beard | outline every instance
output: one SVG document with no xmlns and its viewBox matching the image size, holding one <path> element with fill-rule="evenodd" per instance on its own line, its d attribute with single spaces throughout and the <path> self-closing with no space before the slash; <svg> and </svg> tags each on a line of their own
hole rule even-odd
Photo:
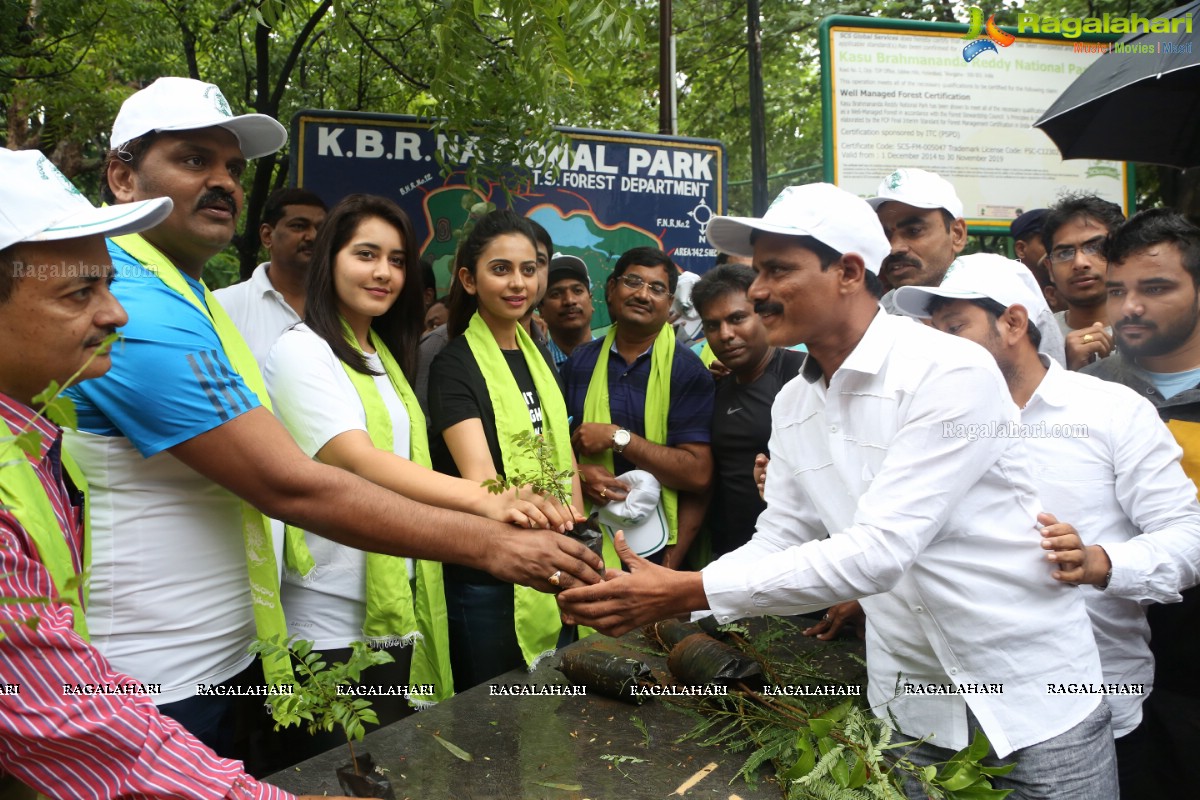
<svg viewBox="0 0 1200 800">
<path fill-rule="evenodd" d="M 1176 350 L 1192 336 L 1200 320 L 1200 309 L 1196 309 L 1190 315 L 1173 320 L 1165 327 L 1160 327 L 1155 323 L 1149 323 L 1144 320 L 1137 320 L 1138 324 L 1152 326 L 1150 334 L 1142 342 L 1134 343 L 1127 341 L 1121 333 L 1121 325 L 1135 321 L 1126 318 L 1113 327 L 1117 346 L 1123 354 L 1132 358 L 1161 356 Z"/>
</svg>

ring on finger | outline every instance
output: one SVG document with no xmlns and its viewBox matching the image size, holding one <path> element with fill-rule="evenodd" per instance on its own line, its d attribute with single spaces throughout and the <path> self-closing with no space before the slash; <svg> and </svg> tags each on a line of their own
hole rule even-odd
<svg viewBox="0 0 1200 800">
<path fill-rule="evenodd" d="M 1095 338 L 1091 333 L 1084 335 L 1081 340 L 1085 344 L 1093 342 Z"/>
<path fill-rule="evenodd" d="M 832 618 L 830 614 L 826 613 L 822 618 L 822 621 L 828 622 L 832 620 Z"/>
<path fill-rule="evenodd" d="M 599 495 L 602 499 L 606 499 L 607 488 L 606 487 L 602 487 L 599 493 Z"/>
<path fill-rule="evenodd" d="M 561 570 L 557 570 L 552 574 L 551 574 L 547 580 L 553 586 L 560 586 L 562 573 Z"/>
</svg>

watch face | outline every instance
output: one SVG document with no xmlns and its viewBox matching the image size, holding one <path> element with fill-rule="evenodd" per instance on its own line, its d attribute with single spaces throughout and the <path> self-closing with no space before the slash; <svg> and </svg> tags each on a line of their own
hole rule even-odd
<svg viewBox="0 0 1200 800">
<path fill-rule="evenodd" d="M 617 446 L 622 447 L 626 446 L 630 441 L 631 435 L 628 430 L 620 429 L 613 434 L 613 441 Z"/>
</svg>

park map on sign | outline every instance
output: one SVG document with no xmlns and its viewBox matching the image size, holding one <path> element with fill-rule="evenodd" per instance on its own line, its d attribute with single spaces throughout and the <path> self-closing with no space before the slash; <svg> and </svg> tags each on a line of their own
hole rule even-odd
<svg viewBox="0 0 1200 800">
<path fill-rule="evenodd" d="M 565 130 L 567 146 L 550 154 L 558 172 L 532 169 L 532 182 L 509 195 L 497 184 L 476 188 L 466 186 L 462 170 L 443 175 L 434 160 L 442 145 L 427 126 L 410 117 L 325 111 L 300 113 L 293 122 L 298 144 L 297 183 L 332 204 L 351 192 L 368 192 L 394 199 L 411 217 L 422 254 L 433 263 L 438 295 L 448 292 L 455 248 L 472 214 L 490 205 L 509 208 L 541 224 L 549 233 L 559 254 L 578 256 L 587 264 L 596 301 L 593 328 L 609 324 L 602 288 L 620 254 L 634 247 L 647 246 L 665 250 L 681 269 L 703 272 L 711 266 L 716 254 L 705 238 L 710 218 L 723 212 L 725 172 L 723 147 L 717 142 L 642 134 Z"/>
</svg>

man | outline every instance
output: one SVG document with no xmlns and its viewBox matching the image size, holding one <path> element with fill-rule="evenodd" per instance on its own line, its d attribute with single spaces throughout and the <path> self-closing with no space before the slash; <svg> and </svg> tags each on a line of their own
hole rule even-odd
<svg viewBox="0 0 1200 800">
<path fill-rule="evenodd" d="M 1017 217 L 1010 225 L 1010 234 L 1013 239 L 1017 260 L 1021 261 L 1034 275 L 1052 312 L 1062 311 L 1066 307 L 1055 289 L 1045 260 L 1046 250 L 1041 235 L 1041 229 L 1048 209 L 1040 208 L 1025 212 Z"/>
<path fill-rule="evenodd" d="M 554 360 L 555 366 L 560 369 L 577 347 L 592 340 L 590 324 L 594 311 L 590 277 L 585 263 L 576 256 L 556 254 L 549 263 L 546 293 L 540 308 L 540 314 L 547 327 L 548 335 L 547 348 Z"/>
<path fill-rule="evenodd" d="M 60 429 L 35 410 L 44 404 L 34 398 L 52 383 L 94 379 L 110 368 L 109 346 L 100 343 L 128 318 L 107 287 L 114 274 L 102 237 L 140 231 L 157 223 L 171 211 L 170 199 L 149 200 L 117 208 L 95 209 L 40 152 L 0 150 L 0 293 L 0 429 L 0 595 L 9 603 L 0 607 L 0 684 L 18 691 L 0 692 L 0 794 L 7 798 L 66 797 L 291 798 L 287 793 L 256 781 L 235 761 L 220 758 L 170 718 L 161 715 L 139 681 L 115 670 L 88 642 L 81 589 L 72 583 L 87 568 L 82 488 L 65 470 Z M 10 437 L 21 430 L 33 436 L 32 451 L 21 452 Z M 70 686 L 105 687 L 106 692 L 66 694 Z"/>
<path fill-rule="evenodd" d="M 898 740 L 934 737 L 905 755 L 921 764 L 944 761 L 981 729 L 997 757 L 1015 756 L 1016 769 L 993 784 L 1017 790 L 1013 798 L 1107 798 L 1117 796 L 1109 712 L 1099 696 L 1048 694 L 1051 682 L 1099 683 L 1103 677 L 1080 590 L 1055 582 L 1036 553 L 1037 501 L 1024 444 L 1018 439 L 954 434 L 1014 423 L 1018 415 L 995 363 L 975 345 L 882 312 L 869 288 L 889 248 L 867 203 L 827 183 L 785 189 L 761 219 L 716 217 L 707 229 L 710 242 L 720 250 L 753 254 L 756 279 L 749 292 L 776 347 L 804 340 L 809 350 L 800 376 L 783 387 L 772 410 L 771 460 L 764 510 L 752 541 L 696 573 L 673 572 L 633 559 L 631 574 L 611 573 L 605 584 L 562 592 L 559 602 L 571 619 L 615 634 L 655 618 L 709 608 L 720 622 L 767 613 L 799 613 L 857 597 L 867 611 L 868 697 L 875 714 L 898 723 Z M 957 687 L 951 694 L 896 692 L 898 683 Z M 925 797 L 922 788 L 910 785 L 910 798 Z M 1001 683 L 1002 693 L 977 691 Z"/>
<path fill-rule="evenodd" d="M 1096 195 L 1067 195 L 1049 210 L 1042 226 L 1042 238 L 1046 245 L 1049 270 L 1056 289 L 1067 308 L 1054 316 L 1064 337 L 1068 369 L 1077 370 L 1113 353 L 1113 336 L 1107 315 L 1105 277 L 1107 262 L 1102 251 L 1108 235 L 1125 220 L 1120 207 Z"/>
<path fill-rule="evenodd" d="M 1147 400 L 1127 387 L 1068 371 L 1037 353 L 1038 329 L 1029 322 L 1027 310 L 1035 298 L 1000 256 L 977 255 L 961 258 L 939 287 L 903 287 L 895 296 L 898 309 L 914 317 L 931 319 L 935 328 L 980 343 L 995 359 L 1021 412 L 1022 432 L 1037 474 L 1040 498 L 1045 508 L 1071 521 L 1091 544 L 1083 567 L 1055 577 L 1097 587 L 1085 593 L 1107 685 L 1153 687 L 1154 660 L 1149 645 L 1150 635 L 1143 604 L 1180 602 L 1180 591 L 1200 582 L 1200 505 L 1196 500 L 1196 489 L 1180 465 L 1180 449 Z M 1145 694 L 1113 694 L 1106 698 L 1112 710 L 1121 798 L 1163 796 L 1144 792 L 1143 777 L 1151 773 L 1141 710 Z"/>
<path fill-rule="evenodd" d="M 1084 373 L 1126 385 L 1152 403 L 1183 451 L 1183 467 L 1195 484 L 1200 485 L 1200 229 L 1167 208 L 1143 211 L 1115 230 L 1106 248 L 1107 267 L 1108 315 L 1113 327 L 1117 353 L 1084 369 Z M 1152 767 L 1147 784 L 1162 798 L 1177 789 L 1173 776 L 1186 774 L 1200 745 L 1200 694 L 1195 679 L 1195 665 L 1200 662 L 1200 595 L 1195 588 L 1183 592 L 1183 602 L 1171 605 L 1151 605 L 1147 611 L 1155 660 L 1154 691 L 1142 706 Z"/>
<path fill-rule="evenodd" d="M 901 168 L 882 180 L 877 189 L 877 196 L 867 200 L 876 212 L 892 251 L 883 261 L 881 276 L 892 288 L 880 301 L 889 313 L 895 313 L 893 300 L 895 288 L 907 285 L 936 286 L 967 243 L 967 227 L 963 215 L 963 206 L 952 185 L 935 173 L 913 168 Z"/>
<path fill-rule="evenodd" d="M 693 288 L 692 299 L 701 320 L 708 344 L 718 361 L 729 369 L 729 374 L 717 380 L 712 425 L 712 446 L 715 484 L 721 491 L 713 493 L 706 520 L 712 557 L 718 557 L 746 543 L 752 537 L 758 516 L 765 507 L 754 481 L 753 470 L 757 454 L 767 453 L 771 429 L 771 406 L 783 385 L 798 375 L 804 356 L 799 352 L 770 345 L 766 329 L 746 294 L 755 278 L 752 268 L 739 264 L 726 264 L 708 271 Z"/>
<path fill-rule="evenodd" d="M 283 331 L 303 320 L 307 273 L 315 239 L 327 209 L 320 197 L 304 189 L 288 188 L 277 190 L 267 198 L 259 231 L 260 239 L 269 254 L 269 260 L 259 265 L 248 280 L 213 292 L 248 344 L 260 368 L 264 365 L 271 348 Z"/>
<path fill-rule="evenodd" d="M 131 313 L 111 372 L 74 390 L 80 425 L 69 441 L 92 485 L 94 543 L 90 617 L 94 642 L 118 668 L 143 681 L 163 684 L 159 704 L 201 738 L 228 752 L 233 708 L 227 697 L 200 697 L 196 685 L 262 682 L 246 650 L 255 635 L 270 636 L 285 631 L 277 597 L 281 543 L 268 537 L 255 509 L 340 542 L 393 555 L 465 563 L 547 590 L 560 569 L 562 580 L 587 579 L 589 554 L 564 537 L 529 532 L 414 503 L 345 472 L 307 459 L 271 414 L 259 370 L 245 342 L 199 279 L 205 262 L 229 243 L 241 205 L 245 161 L 279 149 L 287 137 L 281 125 L 265 115 L 232 116 L 217 86 L 188 79 L 164 78 L 128 98 L 114 123 L 106 187 L 119 204 L 165 195 L 174 200 L 174 212 L 147 234 L 116 237 L 108 245 L 119 275 L 113 292 Z M 541 503 L 538 523 L 559 528 L 566 522 L 557 508 Z M 267 663 L 269 682 L 288 679 L 278 663 Z"/>
<path fill-rule="evenodd" d="M 897 170 L 880 183 L 877 196 L 866 201 L 875 209 L 890 246 L 890 254 L 884 259 L 881 274 L 892 288 L 880 301 L 886 312 L 896 314 L 894 298 L 896 289 L 906 285 L 937 286 L 967 243 L 967 230 L 962 203 L 951 184 L 935 174 L 921 169 L 906 168 Z M 1042 324 L 1043 336 L 1041 351 L 1060 363 L 1066 364 L 1061 333 Z M 1037 323 L 1051 315 L 1049 305 L 1043 304 L 1031 315 Z"/>
<path fill-rule="evenodd" d="M 678 344 L 667 317 L 680 273 L 669 257 L 660 250 L 641 246 L 622 254 L 606 284 L 606 296 L 615 322 L 605 337 L 577 347 L 564 369 L 568 411 L 577 424 L 573 437 L 586 498 L 595 506 L 625 499 L 628 487 L 617 478 L 634 469 L 650 472 L 663 488 L 660 505 L 667 521 L 667 550 L 660 551 L 670 564 L 676 544 L 683 555 L 702 520 L 702 500 L 695 495 L 708 489 L 712 474 L 710 438 L 714 382 L 697 356 Z"/>
</svg>

